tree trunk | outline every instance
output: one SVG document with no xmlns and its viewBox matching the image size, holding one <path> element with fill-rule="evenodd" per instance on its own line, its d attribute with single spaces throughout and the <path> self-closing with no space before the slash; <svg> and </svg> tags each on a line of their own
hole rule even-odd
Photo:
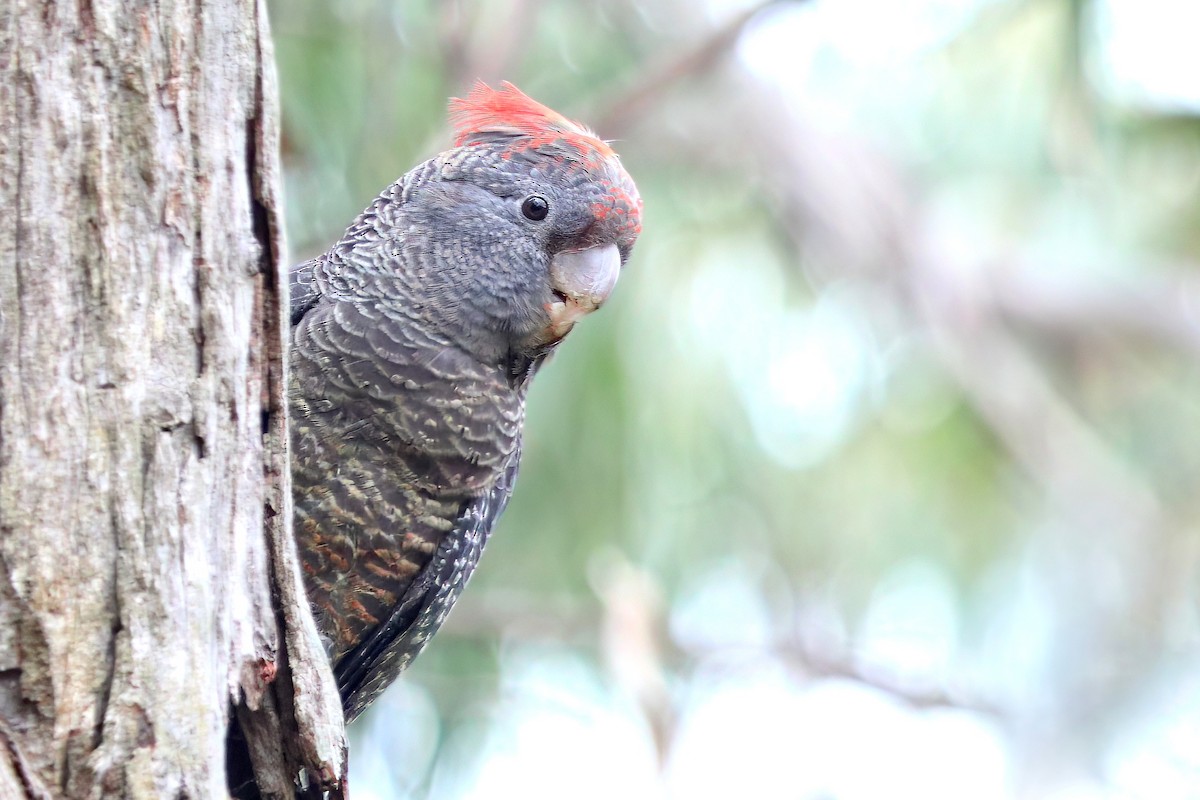
<svg viewBox="0 0 1200 800">
<path fill-rule="evenodd" d="M 234 703 L 249 745 L 259 791 L 268 796 L 290 796 L 297 773 L 336 792 L 345 762 L 340 707 L 302 592 L 291 536 L 282 350 L 284 295 L 278 213 L 277 102 L 265 5 L 254 0 L 66 0 L 6 0 L 0 12 L 0 797 L 226 797 L 225 742 Z"/>
</svg>

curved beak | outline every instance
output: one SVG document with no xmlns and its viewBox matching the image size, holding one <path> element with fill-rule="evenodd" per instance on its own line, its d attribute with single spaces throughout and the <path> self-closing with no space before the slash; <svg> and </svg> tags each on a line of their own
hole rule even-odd
<svg viewBox="0 0 1200 800">
<path fill-rule="evenodd" d="M 550 316 L 550 326 L 546 332 L 548 340 L 553 341 L 563 337 L 580 318 L 600 307 L 610 295 L 620 274 L 621 262 L 619 251 L 615 244 L 559 253 L 552 259 L 550 267 L 550 282 L 556 298 L 545 306 Z"/>
</svg>

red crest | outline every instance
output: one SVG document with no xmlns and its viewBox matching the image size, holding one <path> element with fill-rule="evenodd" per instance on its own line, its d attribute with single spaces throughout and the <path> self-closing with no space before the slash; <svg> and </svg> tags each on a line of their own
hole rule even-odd
<svg viewBox="0 0 1200 800">
<path fill-rule="evenodd" d="M 606 160 L 616 155 L 610 146 L 589 129 L 534 100 L 505 80 L 497 90 L 479 80 L 466 98 L 451 98 L 449 106 L 450 119 L 456 132 L 455 145 L 460 146 L 470 143 L 474 137 L 491 134 L 526 138 L 525 146 L 535 148 L 559 142 L 568 145 L 587 160 Z"/>
</svg>

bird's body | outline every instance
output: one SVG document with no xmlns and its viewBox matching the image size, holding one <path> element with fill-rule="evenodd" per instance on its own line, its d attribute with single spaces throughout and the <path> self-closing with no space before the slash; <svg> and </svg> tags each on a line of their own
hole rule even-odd
<svg viewBox="0 0 1200 800">
<path fill-rule="evenodd" d="M 577 321 L 607 297 L 640 229 L 640 201 L 631 181 L 608 146 L 588 132 L 505 85 L 500 91 L 481 85 L 455 106 L 459 145 L 418 166 L 382 193 L 329 252 L 292 270 L 291 413 L 295 529 L 310 600 L 334 667 L 348 722 L 358 715 L 416 656 L 455 602 L 512 490 L 520 457 L 525 392 L 540 363 Z"/>
</svg>

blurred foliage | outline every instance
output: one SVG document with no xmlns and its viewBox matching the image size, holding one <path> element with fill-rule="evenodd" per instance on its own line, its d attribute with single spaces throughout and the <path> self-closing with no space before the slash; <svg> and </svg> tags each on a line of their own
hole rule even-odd
<svg viewBox="0 0 1200 800">
<path fill-rule="evenodd" d="M 478 78 L 508 81 L 613 140 L 646 199 L 645 231 L 613 302 L 576 330 L 531 390 L 524 465 L 514 500 L 447 628 L 405 677 L 354 730 L 355 797 L 493 797 L 516 785 L 529 797 L 755 795 L 798 797 L 1195 797 L 1200 790 L 1197 568 L 1200 564 L 1200 281 L 1200 97 L 1167 98 L 1138 66 L 1181 57 L 1176 30 L 1197 16 L 1152 2 L 1136 27 L 1119 0 L 963 0 L 723 3 L 492 0 L 480 3 L 275 0 L 272 17 L 282 86 L 288 227 L 295 259 L 324 249 L 384 186 L 449 143 L 444 104 Z M 1139 50 L 1125 40 L 1140 26 L 1157 36 Z"/>
</svg>

